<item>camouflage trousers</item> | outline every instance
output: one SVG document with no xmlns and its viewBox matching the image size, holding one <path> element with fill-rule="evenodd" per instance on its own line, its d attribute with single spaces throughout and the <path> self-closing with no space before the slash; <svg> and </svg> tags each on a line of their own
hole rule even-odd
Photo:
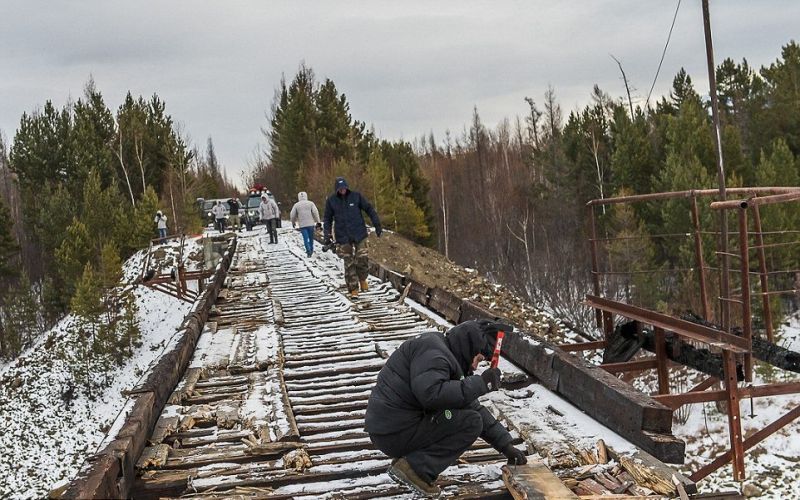
<svg viewBox="0 0 800 500">
<path fill-rule="evenodd" d="M 344 262 L 344 275 L 348 291 L 359 290 L 359 281 L 367 279 L 368 273 L 368 247 L 367 238 L 364 239 L 356 243 L 341 244 L 337 246 L 337 252 Z"/>
</svg>

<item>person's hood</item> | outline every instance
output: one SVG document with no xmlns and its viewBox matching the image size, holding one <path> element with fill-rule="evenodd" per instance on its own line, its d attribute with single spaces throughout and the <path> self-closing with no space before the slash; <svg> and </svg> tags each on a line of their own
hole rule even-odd
<svg viewBox="0 0 800 500">
<path fill-rule="evenodd" d="M 344 177 L 337 177 L 335 181 L 334 190 L 337 194 L 339 189 L 344 188 L 349 190 L 349 186 L 347 182 Z"/>
<path fill-rule="evenodd" d="M 157 215 L 160 216 L 162 216 L 163 215 L 161 211 L 157 211 Z"/>
<path fill-rule="evenodd" d="M 472 362 L 474 358 L 478 353 L 482 353 L 486 359 L 490 359 L 494 349 L 494 338 L 486 332 L 482 325 L 475 321 L 466 321 L 449 330 L 446 334 L 445 341 L 462 369 L 462 372 L 466 375 L 472 373 Z"/>
<path fill-rule="evenodd" d="M 298 195 L 298 201 L 306 201 L 308 198 L 307 193 L 305 192 L 299 192 Z"/>
</svg>

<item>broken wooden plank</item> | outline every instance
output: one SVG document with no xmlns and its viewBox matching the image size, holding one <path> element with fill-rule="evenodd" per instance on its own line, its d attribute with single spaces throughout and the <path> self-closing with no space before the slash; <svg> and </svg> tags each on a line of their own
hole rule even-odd
<svg viewBox="0 0 800 500">
<path fill-rule="evenodd" d="M 162 468 L 166 463 L 170 448 L 170 446 L 163 444 L 158 444 L 160 445 L 146 447 L 138 461 L 137 460 L 136 468 L 140 470 L 151 468 Z"/>
<path fill-rule="evenodd" d="M 177 431 L 180 417 L 176 415 L 170 416 L 162 416 L 158 420 L 154 429 L 148 441 L 152 445 L 156 445 L 160 444 L 169 436 Z"/>
<path fill-rule="evenodd" d="M 502 467 L 502 474 L 503 480 L 509 492 L 515 500 L 566 499 L 578 499 L 576 495 L 569 490 L 553 472 L 542 463 L 530 463 L 520 466 L 510 466 L 506 465 Z"/>
</svg>

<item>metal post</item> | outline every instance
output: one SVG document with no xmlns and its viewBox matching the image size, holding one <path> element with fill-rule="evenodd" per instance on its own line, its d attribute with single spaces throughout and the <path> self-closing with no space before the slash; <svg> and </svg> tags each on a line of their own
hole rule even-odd
<svg viewBox="0 0 800 500">
<path fill-rule="evenodd" d="M 739 209 L 739 232 L 741 263 L 741 283 L 742 305 L 742 330 L 743 336 L 748 344 L 748 352 L 744 354 L 744 369 L 746 381 L 752 382 L 752 369 L 753 365 L 752 356 L 752 341 L 750 289 L 749 272 L 749 247 L 747 227 L 747 209 Z"/>
<path fill-rule="evenodd" d="M 733 480 L 742 482 L 745 478 L 744 455 L 744 449 L 742 441 L 741 421 L 739 403 L 739 398 L 736 375 L 736 368 L 735 359 L 733 353 L 727 349 L 723 349 L 722 354 L 723 360 L 724 382 L 725 390 L 727 395 L 729 430 L 729 435 L 731 443 L 731 447 L 733 471 Z"/>
<path fill-rule="evenodd" d="M 696 196 L 692 196 L 691 201 L 691 209 L 694 228 L 695 250 L 695 259 L 698 272 L 703 313 L 704 320 L 711 320 L 710 313 L 710 308 L 708 300 L 707 284 L 705 277 L 705 265 L 703 253 L 701 230 Z"/>
<path fill-rule="evenodd" d="M 596 225 L 593 205 L 588 205 L 587 208 L 589 212 L 590 230 L 590 246 L 592 269 L 593 286 L 594 296 L 600 296 L 599 265 L 597 253 L 597 238 Z M 600 309 L 595 309 L 596 319 L 597 328 L 604 328 L 603 316 Z"/>
<path fill-rule="evenodd" d="M 762 299 L 765 327 L 767 338 L 770 342 L 774 342 L 773 335 L 773 329 L 769 295 L 768 294 L 768 273 L 767 269 L 762 228 L 759 208 L 757 204 L 753 206 L 754 226 L 756 239 L 756 243 L 758 247 L 758 255 L 760 270 L 760 280 L 762 295 Z"/>
<path fill-rule="evenodd" d="M 664 329 L 658 327 L 654 327 L 655 339 L 655 350 L 657 361 L 658 385 L 658 390 L 659 394 L 669 394 L 669 376 L 667 362 L 667 360 L 665 333 Z"/>
<path fill-rule="evenodd" d="M 717 155 L 718 178 L 720 199 L 724 202 L 727 198 L 723 156 L 721 144 L 721 130 L 719 114 L 719 109 L 716 87 L 715 68 L 708 0 L 702 0 L 702 5 L 709 85 L 712 108 L 712 114 L 715 130 L 714 136 Z M 721 266 L 721 296 L 725 299 L 730 298 L 729 275 L 730 262 L 727 254 L 728 240 L 727 217 L 726 211 L 720 211 L 721 222 L 720 250 L 722 259 Z M 728 300 L 722 300 L 720 304 L 722 312 L 722 325 L 725 330 L 730 330 L 730 312 Z"/>
</svg>

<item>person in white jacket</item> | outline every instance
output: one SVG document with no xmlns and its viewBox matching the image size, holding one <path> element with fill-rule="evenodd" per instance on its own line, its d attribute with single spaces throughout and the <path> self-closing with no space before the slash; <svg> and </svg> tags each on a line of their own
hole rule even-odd
<svg viewBox="0 0 800 500">
<path fill-rule="evenodd" d="M 302 235 L 307 256 L 311 256 L 313 252 L 313 235 L 315 226 L 321 223 L 321 221 L 317 207 L 312 201 L 309 201 L 306 192 L 298 192 L 298 202 L 294 204 L 291 210 L 290 217 L 293 227 L 299 227 Z"/>
<path fill-rule="evenodd" d="M 162 211 L 157 211 L 154 221 L 157 225 L 160 240 L 159 241 L 160 244 L 166 244 L 167 228 L 167 216 L 163 215 Z"/>
<path fill-rule="evenodd" d="M 277 223 L 280 213 L 278 206 L 274 199 L 269 199 L 265 193 L 261 198 L 261 203 L 259 207 L 260 217 L 266 227 L 270 237 L 269 244 L 277 244 Z"/>
<path fill-rule="evenodd" d="M 226 209 L 219 200 L 217 200 L 211 211 L 215 218 L 215 221 L 218 229 L 221 233 L 225 231 L 225 221 Z"/>
</svg>

